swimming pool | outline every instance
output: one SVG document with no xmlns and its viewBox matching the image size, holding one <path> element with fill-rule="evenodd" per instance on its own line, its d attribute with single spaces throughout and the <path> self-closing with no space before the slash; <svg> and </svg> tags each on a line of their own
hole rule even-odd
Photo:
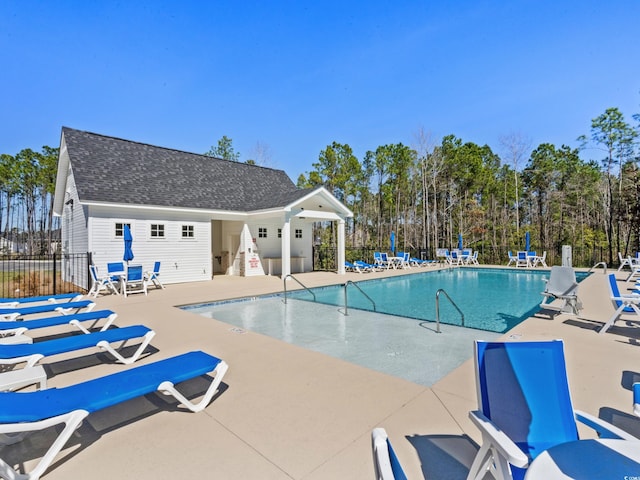
<svg viewBox="0 0 640 480">
<path fill-rule="evenodd" d="M 429 387 L 473 355 L 473 343 L 475 339 L 493 340 L 500 334 L 448 325 L 443 325 L 439 334 L 435 332 L 435 325 L 431 322 L 360 310 L 349 309 L 346 316 L 343 308 L 288 298 L 286 305 L 281 295 L 251 298 L 203 305 L 181 307 L 195 313 L 230 324 L 233 331 L 241 333 L 247 330 L 279 339 L 292 344 L 374 370 L 408 380 Z"/>
<path fill-rule="evenodd" d="M 357 282 L 358 288 L 347 286 L 348 308 L 357 308 L 430 321 L 436 321 L 436 292 L 442 288 L 464 315 L 464 327 L 504 333 L 531 316 L 538 310 L 545 284 L 543 279 L 549 276 L 549 271 L 477 268 L 454 268 L 388 278 Z M 312 289 L 315 295 L 315 301 L 338 306 L 344 306 L 345 287 L 340 285 Z M 440 295 L 439 308 L 441 322 L 454 325 L 461 325 L 461 315 L 444 295 Z M 290 297 L 310 301 L 314 299 L 309 292 L 297 290 L 289 293 Z M 577 273 L 578 282 L 587 275 Z"/>
<path fill-rule="evenodd" d="M 239 331 L 249 330 L 420 384 L 430 386 L 473 355 L 473 340 L 493 340 L 537 311 L 544 285 L 543 278 L 548 272 L 465 268 L 421 273 L 381 279 L 361 281 L 356 285 L 376 301 L 376 311 L 356 287 L 348 286 L 348 314 L 344 314 L 344 286 L 312 288 L 318 302 L 313 302 L 310 292 L 299 290 L 287 293 L 287 303 L 281 294 L 185 306 L 180 308 L 233 325 Z M 441 334 L 436 333 L 435 316 L 435 292 L 442 287 L 464 313 L 466 328 L 460 327 L 460 315 L 443 297 L 440 302 Z M 404 316 L 382 313 L 384 309 Z"/>
</svg>

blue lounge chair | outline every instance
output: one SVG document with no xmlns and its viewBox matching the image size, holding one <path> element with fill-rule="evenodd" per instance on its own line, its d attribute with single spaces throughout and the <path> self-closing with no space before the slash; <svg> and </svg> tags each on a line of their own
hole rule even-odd
<svg viewBox="0 0 640 480">
<path fill-rule="evenodd" d="M 62 300 L 65 300 L 69 302 L 79 301 L 83 295 L 79 293 L 66 293 L 64 294 L 47 295 L 39 296 L 35 296 L 20 298 L 0 298 L 0 308 L 9 307 L 16 307 L 22 304 L 29 303 L 41 303 L 46 302 L 53 303 L 57 303 Z"/>
<path fill-rule="evenodd" d="M 78 335 L 74 335 L 61 338 L 26 344 L 0 344 L 0 365 L 15 365 L 25 363 L 24 368 L 34 367 L 42 358 L 55 355 L 94 347 L 98 347 L 107 351 L 123 364 L 130 364 L 136 361 L 143 352 L 155 334 L 153 330 L 141 325 L 135 325 Z M 111 343 L 124 342 L 141 337 L 142 341 L 133 354 L 126 358 L 110 345 Z"/>
<path fill-rule="evenodd" d="M 63 315 L 68 315 L 73 309 L 77 313 L 83 309 L 87 312 L 91 311 L 96 305 L 93 301 L 86 300 L 75 302 L 68 302 L 63 304 L 47 303 L 42 305 L 32 306 L 24 306 L 0 308 L 0 319 L 7 320 L 13 320 L 28 315 L 51 312 L 57 312 Z"/>
<path fill-rule="evenodd" d="M 633 391 L 633 411 L 635 415 L 640 416 L 640 383 L 634 383 L 632 387 Z"/>
<path fill-rule="evenodd" d="M 361 273 L 371 272 L 377 270 L 378 267 L 376 265 L 370 264 L 361 260 L 357 260 L 353 263 L 356 268 L 356 272 L 357 271 Z"/>
<path fill-rule="evenodd" d="M 596 430 L 602 438 L 614 438 L 638 441 L 635 437 L 614 426 L 586 413 L 574 411 L 570 396 L 562 340 L 544 342 L 475 342 L 476 378 L 479 410 L 470 412 L 470 418 L 482 432 L 482 443 L 469 472 L 468 479 L 483 479 L 488 472 L 498 479 L 522 479 L 531 461 L 544 451 L 554 446 L 579 439 L 576 419 Z"/>
<path fill-rule="evenodd" d="M 346 271 L 355 272 L 357 271 L 356 267 L 353 263 L 346 261 L 345 262 L 345 267 Z"/>
<path fill-rule="evenodd" d="M 636 293 L 628 294 L 620 294 L 620 293 L 615 274 L 609 274 L 609 283 L 611 299 L 614 307 L 616 309 L 614 313 L 598 333 L 602 334 L 605 333 L 615 322 L 622 314 L 632 313 L 640 317 L 640 294 Z"/>
<path fill-rule="evenodd" d="M 85 333 L 90 333 L 91 329 L 95 328 L 100 321 L 104 319 L 104 323 L 101 329 L 103 331 L 109 328 L 117 316 L 117 314 L 110 310 L 101 310 L 77 314 L 65 315 L 20 321 L 0 321 L 0 338 L 0 344 L 5 343 L 31 343 L 31 339 L 23 334 L 30 330 L 65 325 L 73 325 Z M 88 329 L 83 324 L 84 322 L 93 322 Z M 9 337 L 21 337 L 15 341 L 9 341 Z"/>
<path fill-rule="evenodd" d="M 517 254 L 516 263 L 515 267 L 521 267 L 526 268 L 531 266 L 530 262 L 530 258 L 527 251 L 518 251 Z"/>
<path fill-rule="evenodd" d="M 64 428 L 34 469 L 30 472 L 22 475 L 4 461 L 0 461 L 0 477 L 37 479 L 45 472 L 73 433 L 88 415 L 99 410 L 157 391 L 174 396 L 180 403 L 193 412 L 201 411 L 211 402 L 228 368 L 224 361 L 200 351 L 194 351 L 84 382 L 66 387 L 24 392 L 0 392 L 0 434 L 15 436 L 19 442 L 20 433 L 41 430 L 64 423 Z M 203 397 L 196 404 L 188 399 L 177 390 L 174 385 L 207 374 L 215 375 Z"/>
<path fill-rule="evenodd" d="M 127 270 L 126 277 L 122 283 L 122 292 L 125 298 L 132 293 L 143 293 L 147 296 L 147 281 L 144 276 L 141 264 L 136 266 L 129 266 Z"/>
<path fill-rule="evenodd" d="M 112 275 L 108 275 L 102 276 L 98 273 L 98 268 L 94 265 L 90 265 L 89 268 L 92 281 L 92 285 L 90 291 L 89 289 L 88 295 L 93 295 L 95 299 L 102 290 L 116 294 L 119 294 L 117 287 L 113 282 Z M 120 285 L 120 279 L 116 282 Z"/>
<path fill-rule="evenodd" d="M 407 480 L 406 475 L 395 453 L 384 428 L 375 428 L 372 432 L 372 447 L 376 480 Z"/>
<path fill-rule="evenodd" d="M 145 273 L 146 278 L 148 282 L 152 282 L 156 287 L 156 288 L 160 288 L 164 289 L 164 286 L 159 279 L 161 262 L 157 261 L 154 264 L 153 270 Z"/>
</svg>

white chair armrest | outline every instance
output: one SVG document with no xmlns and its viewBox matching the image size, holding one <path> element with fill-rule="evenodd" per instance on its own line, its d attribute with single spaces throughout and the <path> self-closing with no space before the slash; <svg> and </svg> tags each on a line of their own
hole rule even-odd
<svg viewBox="0 0 640 480">
<path fill-rule="evenodd" d="M 577 410 L 574 411 L 575 419 L 595 430 L 601 438 L 608 438 L 638 441 L 638 438 L 619 428 L 607 422 L 587 413 Z"/>
<path fill-rule="evenodd" d="M 490 439 L 493 446 L 507 461 L 510 464 L 522 468 L 526 467 L 529 463 L 529 459 L 525 453 L 503 432 L 489 419 L 480 411 L 471 411 L 468 416 L 481 431 L 485 442 Z"/>
</svg>

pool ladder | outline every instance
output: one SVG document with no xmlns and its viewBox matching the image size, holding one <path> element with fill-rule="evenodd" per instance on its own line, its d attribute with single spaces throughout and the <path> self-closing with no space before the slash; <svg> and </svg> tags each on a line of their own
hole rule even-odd
<svg viewBox="0 0 640 480">
<path fill-rule="evenodd" d="M 440 293 L 444 294 L 457 311 L 461 314 L 461 324 L 464 328 L 465 324 L 464 314 L 457 305 L 451 298 L 444 289 L 439 289 L 436 293 L 436 321 L 437 325 L 436 330 L 437 333 L 441 333 L 440 328 L 440 324 L 439 301 Z"/>
<path fill-rule="evenodd" d="M 362 290 L 358 284 L 350 280 L 343 284 L 344 292 L 344 315 L 347 316 L 348 314 L 348 303 L 347 288 L 349 285 L 353 285 L 355 287 L 372 303 L 374 313 L 376 310 L 376 305 L 373 299 L 366 293 Z"/>
<path fill-rule="evenodd" d="M 316 300 L 316 296 L 313 291 L 312 291 L 301 282 L 297 279 L 291 274 L 289 274 L 284 277 L 283 281 L 284 287 L 284 302 L 286 305 L 287 301 L 287 289 L 286 285 L 287 279 L 291 278 L 292 279 L 296 282 L 303 288 L 309 292 L 313 297 L 314 303 Z"/>
<path fill-rule="evenodd" d="M 603 266 L 605 276 L 607 273 L 607 266 L 606 262 L 602 261 L 597 263 L 589 269 L 588 273 L 590 273 L 596 268 L 600 266 Z"/>
</svg>

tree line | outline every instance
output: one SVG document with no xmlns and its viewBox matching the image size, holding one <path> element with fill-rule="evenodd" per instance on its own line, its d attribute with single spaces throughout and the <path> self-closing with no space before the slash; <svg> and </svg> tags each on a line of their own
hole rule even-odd
<svg viewBox="0 0 640 480">
<path fill-rule="evenodd" d="M 388 249 L 390 232 L 395 232 L 399 249 L 416 251 L 425 248 L 432 256 L 437 248 L 455 246 L 461 233 L 466 245 L 480 251 L 523 249 L 525 232 L 529 232 L 534 246 L 541 250 L 560 251 L 562 245 L 571 245 L 584 250 L 604 252 L 604 259 L 610 265 L 617 261 L 617 252 L 640 251 L 640 176 L 638 172 L 638 127 L 628 123 L 618 108 L 610 108 L 592 120 L 590 134 L 580 137 L 581 146 L 577 148 L 543 143 L 532 149 L 521 135 L 508 135 L 501 139 L 503 155 L 499 156 L 489 146 L 466 142 L 454 135 L 447 135 L 437 144 L 423 129 L 417 133 L 415 144 L 411 147 L 400 143 L 380 146 L 358 159 L 348 144 L 333 143 L 322 150 L 311 171 L 301 175 L 296 183 L 300 187 L 324 186 L 355 213 L 348 226 L 349 245 Z M 334 244 L 332 227 L 328 226 L 322 233 L 324 243 Z M 594 153 L 597 158 L 584 160 L 581 155 Z"/>
<path fill-rule="evenodd" d="M 502 156 L 494 152 L 491 147 L 464 141 L 454 135 L 447 135 L 437 142 L 424 129 L 416 132 L 414 145 L 386 144 L 366 152 L 362 159 L 357 158 L 349 145 L 334 142 L 321 151 L 311 171 L 299 175 L 297 186 L 301 188 L 325 187 L 355 213 L 347 223 L 348 246 L 385 249 L 392 231 L 399 249 L 416 251 L 424 248 L 432 256 L 437 248 L 455 246 L 460 233 L 466 246 L 482 251 L 501 249 L 523 249 L 525 232 L 530 232 L 533 246 L 541 250 L 559 251 L 563 244 L 587 250 L 605 252 L 603 260 L 610 264 L 617 260 L 617 252 L 627 253 L 640 250 L 640 182 L 638 140 L 640 128 L 628 123 L 618 108 L 610 108 L 591 121 L 590 134 L 580 137 L 580 148 L 543 143 L 532 149 L 524 137 L 512 134 L 501 138 Z M 59 149 L 43 146 L 40 153 L 27 148 L 14 155 L 0 154 L 0 241 L 0 251 L 7 253 L 9 241 L 22 241 L 28 253 L 50 253 L 58 223 L 52 214 Z M 205 154 L 239 162 L 240 158 L 229 137 L 224 136 Z M 317 233 L 324 245 L 336 245 L 333 224 L 318 224 Z M 257 149 L 259 159 L 246 162 L 262 164 L 271 159 L 268 147 L 261 143 Z M 640 114 L 632 117 L 640 123 Z"/>
<path fill-rule="evenodd" d="M 59 240 L 59 222 L 53 215 L 53 206 L 59 149 L 47 146 L 43 146 L 40 152 L 27 148 L 14 155 L 0 153 L 0 253 L 7 254 L 13 253 L 42 254 L 52 253 Z"/>
</svg>

